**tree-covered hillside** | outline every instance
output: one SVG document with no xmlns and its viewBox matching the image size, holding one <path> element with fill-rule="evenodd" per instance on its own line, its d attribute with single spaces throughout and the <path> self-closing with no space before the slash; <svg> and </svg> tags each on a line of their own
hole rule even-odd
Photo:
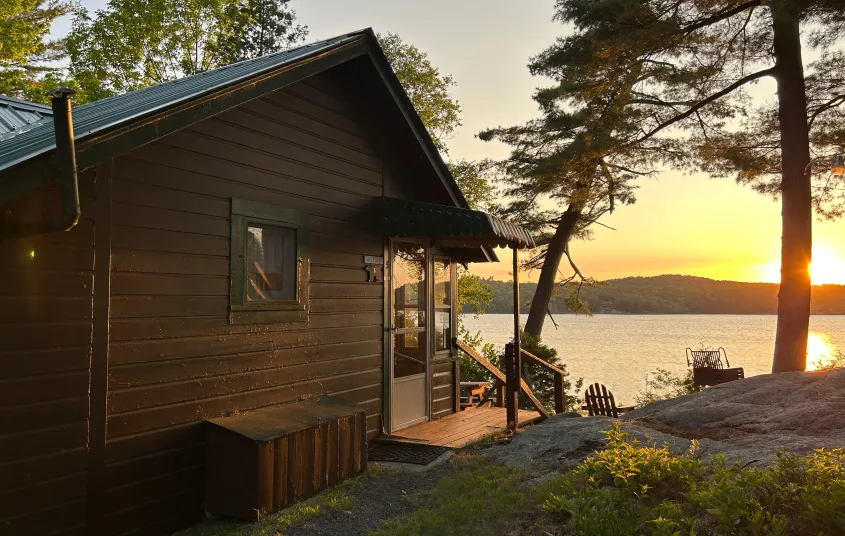
<svg viewBox="0 0 845 536">
<path fill-rule="evenodd" d="M 749 283 L 713 280 L 694 276 L 663 275 L 652 277 L 631 277 L 605 281 L 601 287 L 582 289 L 582 295 L 593 313 L 646 314 L 776 314 L 778 285 L 765 283 Z M 845 286 L 841 285 L 812 286 L 812 314 L 845 314 Z M 510 313 L 512 309 L 512 283 L 488 279 L 483 282 L 493 291 L 493 300 L 486 313 Z M 519 288 L 524 314 L 536 288 L 536 283 L 522 283 Z M 552 313 L 569 313 L 562 292 L 557 292 L 549 306 Z"/>
</svg>

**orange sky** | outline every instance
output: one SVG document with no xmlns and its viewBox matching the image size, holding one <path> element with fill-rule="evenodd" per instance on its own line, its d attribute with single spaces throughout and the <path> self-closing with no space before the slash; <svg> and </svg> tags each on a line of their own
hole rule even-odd
<svg viewBox="0 0 845 536">
<path fill-rule="evenodd" d="M 642 181 L 636 205 L 619 208 L 601 221 L 617 230 L 595 227 L 594 241 L 572 243 L 571 250 L 577 263 L 585 275 L 601 279 L 638 275 L 646 276 L 670 273 L 696 275 L 717 279 L 776 282 L 778 278 L 780 242 L 780 204 L 728 180 L 710 179 L 703 175 L 689 176 L 668 172 L 658 178 Z M 812 271 L 816 283 L 845 283 L 845 221 L 832 222 L 816 222 L 814 228 L 814 254 L 817 266 Z M 498 251 L 503 263 L 472 266 L 473 274 L 510 280 L 510 251 Z M 540 271 L 520 275 L 535 281 Z"/>
</svg>

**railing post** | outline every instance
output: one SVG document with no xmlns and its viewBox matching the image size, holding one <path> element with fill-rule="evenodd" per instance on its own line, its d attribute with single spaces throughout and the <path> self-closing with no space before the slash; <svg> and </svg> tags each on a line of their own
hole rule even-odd
<svg viewBox="0 0 845 536">
<path fill-rule="evenodd" d="M 565 412 L 564 395 L 564 379 L 563 374 L 556 372 L 554 375 L 554 386 L 555 408 L 555 412 L 558 414 Z"/>
<path fill-rule="evenodd" d="M 496 388 L 496 406 L 500 408 L 504 407 L 505 391 L 505 385 L 499 381 Z"/>
<path fill-rule="evenodd" d="M 508 429 L 512 431 L 516 431 L 518 424 L 518 404 L 519 382 L 519 375 L 518 371 L 519 361 L 516 357 L 515 346 L 511 343 L 507 343 L 505 351 L 505 373 L 506 377 L 505 394 L 505 404 L 507 420 L 506 420 Z"/>
<path fill-rule="evenodd" d="M 513 260 L 513 307 L 514 337 L 510 349 L 506 354 L 511 356 L 510 365 L 506 367 L 506 400 L 508 429 L 516 433 L 518 425 L 518 398 L 520 389 L 521 377 L 520 305 L 519 272 L 518 254 L 519 250 L 517 246 L 512 246 Z"/>
</svg>

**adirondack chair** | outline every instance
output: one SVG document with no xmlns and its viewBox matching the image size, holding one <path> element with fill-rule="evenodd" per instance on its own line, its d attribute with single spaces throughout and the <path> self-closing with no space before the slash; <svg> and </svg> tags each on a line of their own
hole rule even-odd
<svg viewBox="0 0 845 536">
<path fill-rule="evenodd" d="M 588 412 L 589 416 L 594 416 L 598 415 L 618 418 L 619 415 L 634 410 L 636 406 L 617 407 L 613 394 L 602 384 L 596 383 L 589 385 L 584 394 L 584 406 L 581 407 Z"/>
<path fill-rule="evenodd" d="M 744 369 L 740 367 L 731 368 L 724 348 L 721 347 L 716 350 L 693 350 L 689 348 L 686 349 L 687 364 L 693 368 L 693 380 L 696 385 L 703 386 L 711 386 L 744 378 Z M 722 357 L 724 357 L 726 368 L 722 362 Z"/>
</svg>

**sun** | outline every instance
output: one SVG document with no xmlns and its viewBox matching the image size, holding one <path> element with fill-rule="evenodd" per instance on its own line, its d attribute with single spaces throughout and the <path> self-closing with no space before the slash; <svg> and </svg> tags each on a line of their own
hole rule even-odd
<svg viewBox="0 0 845 536">
<path fill-rule="evenodd" d="M 813 260 L 810 266 L 811 283 L 816 285 L 829 284 L 837 284 L 841 285 L 845 284 L 845 262 L 835 253 L 831 250 L 825 247 L 818 247 L 813 249 Z M 775 283 L 780 282 L 780 262 L 776 261 L 763 266 L 762 271 L 761 281 Z"/>
<path fill-rule="evenodd" d="M 829 249 L 821 248 L 813 253 L 813 260 L 810 267 L 811 278 L 812 284 L 845 284 L 845 262 Z"/>
</svg>

